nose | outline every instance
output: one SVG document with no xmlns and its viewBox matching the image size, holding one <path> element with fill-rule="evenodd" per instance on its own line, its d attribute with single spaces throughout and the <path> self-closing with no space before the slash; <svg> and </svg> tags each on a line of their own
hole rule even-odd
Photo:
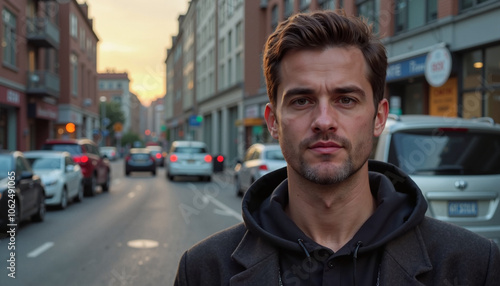
<svg viewBox="0 0 500 286">
<path fill-rule="evenodd" d="M 317 108 L 313 114 L 314 118 L 312 126 L 313 132 L 318 133 L 331 132 L 336 130 L 338 126 L 338 122 L 336 117 L 337 115 L 335 110 L 331 103 L 327 101 L 319 101 Z"/>
</svg>

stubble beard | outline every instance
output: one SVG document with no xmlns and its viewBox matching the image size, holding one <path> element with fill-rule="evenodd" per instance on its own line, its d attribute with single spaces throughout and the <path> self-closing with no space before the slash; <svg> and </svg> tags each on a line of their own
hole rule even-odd
<svg viewBox="0 0 500 286">
<path fill-rule="evenodd" d="M 334 166 L 328 163 L 334 155 L 323 155 L 325 164 L 321 164 L 314 166 L 306 162 L 305 157 L 298 154 L 285 154 L 287 150 L 292 150 L 294 149 L 282 148 L 287 161 L 292 160 L 296 161 L 299 164 L 287 164 L 291 167 L 300 175 L 309 181 L 321 185 L 333 185 L 343 182 L 356 173 L 363 167 L 364 163 L 368 160 L 371 149 L 372 140 L 366 140 L 357 148 L 353 150 L 353 147 L 350 141 L 333 133 L 326 134 L 320 134 L 304 140 L 299 145 L 299 150 L 307 150 L 307 146 L 321 140 L 338 142 L 347 154 L 347 158 L 338 166 Z M 359 154 L 359 158 L 354 159 L 355 154 Z M 289 145 L 285 141 L 284 146 Z M 293 146 L 287 146 L 291 148 Z"/>
</svg>

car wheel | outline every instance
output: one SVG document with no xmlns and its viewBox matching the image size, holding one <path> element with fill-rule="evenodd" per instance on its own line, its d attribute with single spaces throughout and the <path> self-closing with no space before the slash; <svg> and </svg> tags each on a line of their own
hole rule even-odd
<svg viewBox="0 0 500 286">
<path fill-rule="evenodd" d="M 36 213 L 32 216 L 32 220 L 36 222 L 42 222 L 44 219 L 46 211 L 45 200 L 45 198 L 43 190 L 41 190 L 40 193 L 38 200 L 38 208 L 37 213 Z"/>
<path fill-rule="evenodd" d="M 239 198 L 240 197 L 244 194 L 243 193 L 241 190 L 241 184 L 238 176 L 235 176 L 234 178 L 235 184 L 236 194 Z"/>
<path fill-rule="evenodd" d="M 156 171 L 152 171 L 152 175 L 155 176 L 156 176 Z"/>
<path fill-rule="evenodd" d="M 207 182 L 211 182 L 211 178 L 212 180 L 211 176 L 206 176 L 205 179 Z"/>
<path fill-rule="evenodd" d="M 60 202 L 58 207 L 60 208 L 58 209 L 65 209 L 68 205 L 68 195 L 66 187 L 62 190 Z"/>
<path fill-rule="evenodd" d="M 85 194 L 88 196 L 94 196 L 96 193 L 97 179 L 96 175 L 92 175 L 91 182 L 90 184 L 86 186 Z"/>
<path fill-rule="evenodd" d="M 106 177 L 106 181 L 101 185 L 103 191 L 105 192 L 109 191 L 110 185 L 110 174 L 109 169 Z"/>
<path fill-rule="evenodd" d="M 83 183 L 80 183 L 79 185 L 77 194 L 74 199 L 77 202 L 82 202 L 83 200 L 84 194 Z"/>
<path fill-rule="evenodd" d="M 171 181 L 173 181 L 174 180 L 174 176 L 170 175 L 167 175 L 167 178 Z"/>
</svg>

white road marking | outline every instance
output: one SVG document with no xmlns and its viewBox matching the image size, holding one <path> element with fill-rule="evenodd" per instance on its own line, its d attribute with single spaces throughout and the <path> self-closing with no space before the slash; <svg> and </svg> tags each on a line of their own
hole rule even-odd
<svg viewBox="0 0 500 286">
<path fill-rule="evenodd" d="M 243 221 L 241 214 L 235 211 L 231 208 L 223 203 L 217 200 L 213 197 L 209 195 L 205 195 L 206 198 L 222 210 L 216 210 L 215 212 L 220 214 L 222 213 L 226 215 L 231 216 L 235 218 L 240 221 Z"/>
<path fill-rule="evenodd" d="M 49 249 L 54 246 L 54 243 L 52 242 L 47 242 L 42 245 L 29 253 L 28 253 L 27 257 L 34 258 L 38 256 Z"/>
</svg>

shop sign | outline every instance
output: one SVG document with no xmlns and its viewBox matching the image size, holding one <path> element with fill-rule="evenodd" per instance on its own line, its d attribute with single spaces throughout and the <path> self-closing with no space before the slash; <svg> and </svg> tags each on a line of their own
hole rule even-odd
<svg viewBox="0 0 500 286">
<path fill-rule="evenodd" d="M 446 47 L 442 47 L 433 50 L 428 53 L 426 58 L 425 67 L 425 76 L 427 81 L 431 86 L 435 87 L 439 87 L 446 83 L 450 75 L 451 71 L 452 63 L 451 55 Z"/>
<path fill-rule="evenodd" d="M 425 63 L 427 55 L 423 55 L 419 56 L 409 59 L 389 64 L 386 75 L 386 81 L 388 82 L 406 78 L 420 76 L 424 75 L 425 69 Z"/>
<path fill-rule="evenodd" d="M 435 116 L 456 117 L 457 115 L 458 96 L 457 87 L 457 78 L 450 78 L 448 81 L 439 87 L 430 87 L 429 94 L 429 114 Z"/>
<path fill-rule="evenodd" d="M 5 87 L 0 87 L 0 103 L 4 103 L 10 105 L 16 106 L 20 106 L 21 100 L 21 95 L 19 92 L 9 89 Z"/>
</svg>

